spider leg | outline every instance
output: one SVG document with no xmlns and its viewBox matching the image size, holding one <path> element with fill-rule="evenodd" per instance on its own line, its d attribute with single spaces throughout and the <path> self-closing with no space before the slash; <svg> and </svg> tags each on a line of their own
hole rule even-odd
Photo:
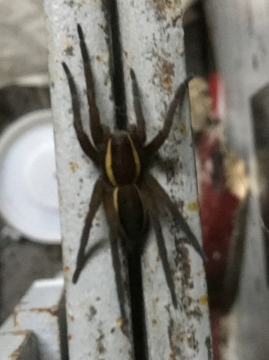
<svg viewBox="0 0 269 360">
<path fill-rule="evenodd" d="M 113 195 L 110 193 L 106 193 L 104 200 L 104 206 L 107 219 L 110 229 L 110 241 L 112 258 L 112 262 L 115 275 L 116 288 L 123 324 L 127 324 L 127 317 L 125 309 L 125 299 L 123 282 L 122 275 L 121 262 L 120 258 L 118 245 L 119 229 L 119 223 L 118 216 L 115 210 L 113 203 Z"/>
<path fill-rule="evenodd" d="M 99 110 L 96 103 L 93 76 L 90 62 L 90 58 L 88 50 L 86 46 L 85 41 L 84 35 L 80 24 L 78 24 L 77 29 L 80 41 L 80 46 L 84 67 L 84 72 L 86 81 L 87 91 L 87 95 L 90 117 L 90 127 L 92 136 L 95 146 L 99 146 L 102 142 L 104 131 L 100 119 Z"/>
<path fill-rule="evenodd" d="M 141 98 L 137 80 L 135 73 L 133 69 L 130 69 L 130 73 L 132 81 L 133 102 L 135 113 L 136 114 L 137 126 L 136 134 L 137 134 L 142 144 L 146 141 L 146 136 L 145 121 L 141 105 Z"/>
<path fill-rule="evenodd" d="M 158 203 L 165 205 L 171 213 L 174 221 L 177 226 L 183 230 L 187 237 L 189 241 L 194 248 L 202 258 L 203 260 L 207 260 L 201 246 L 188 224 L 175 204 L 171 200 L 169 196 L 153 176 L 149 174 L 146 176 L 145 181 L 148 187 L 148 189 L 155 197 Z"/>
<path fill-rule="evenodd" d="M 150 192 L 145 188 L 141 191 L 144 202 L 147 211 L 149 215 L 150 221 L 156 234 L 157 244 L 163 267 L 166 280 L 171 296 L 174 308 L 177 308 L 177 299 L 176 297 L 174 281 L 172 276 L 170 267 L 166 248 L 162 230 L 160 222 L 158 216 L 157 211 L 157 207 L 154 198 Z"/>
<path fill-rule="evenodd" d="M 189 76 L 178 88 L 172 101 L 170 104 L 164 123 L 163 127 L 155 137 L 146 145 L 144 149 L 145 155 L 150 157 L 151 156 L 161 147 L 168 136 L 172 125 L 175 112 L 177 107 L 179 106 L 181 107 L 183 103 L 185 96 L 186 90 L 188 89 L 188 85 L 189 81 L 193 78 L 193 76 Z"/>
<path fill-rule="evenodd" d="M 104 187 L 102 178 L 100 178 L 96 181 L 90 202 L 89 209 L 85 222 L 81 237 L 79 251 L 77 257 L 76 269 L 73 278 L 73 283 L 76 283 L 80 274 L 84 267 L 88 256 L 85 255 L 85 249 L 87 244 L 92 223 L 94 216 L 100 205 L 102 200 L 103 190 Z"/>
<path fill-rule="evenodd" d="M 86 155 L 97 165 L 99 164 L 99 157 L 97 152 L 86 134 L 83 129 L 80 110 L 80 104 L 78 98 L 77 88 L 72 75 L 67 65 L 63 61 L 62 65 L 66 75 L 68 82 L 70 90 L 72 102 L 72 106 L 74 119 L 74 122 L 73 122 L 77 137 L 81 147 Z"/>
<path fill-rule="evenodd" d="M 73 279 L 73 283 L 76 283 L 78 279 L 81 272 L 89 259 L 101 250 L 105 245 L 105 240 L 100 240 L 99 242 L 94 244 L 85 254 L 85 255 L 82 260 L 80 267 L 80 269 L 75 275 L 74 273 Z"/>
</svg>

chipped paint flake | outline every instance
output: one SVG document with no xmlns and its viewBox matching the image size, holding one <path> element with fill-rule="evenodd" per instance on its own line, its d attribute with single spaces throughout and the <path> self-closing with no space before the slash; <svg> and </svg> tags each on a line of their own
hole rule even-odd
<svg viewBox="0 0 269 360">
<path fill-rule="evenodd" d="M 79 167 L 78 163 L 72 161 L 71 160 L 68 164 L 69 167 L 72 172 L 75 173 L 79 168 Z"/>
<path fill-rule="evenodd" d="M 190 202 L 187 206 L 187 210 L 190 211 L 199 211 L 199 205 L 198 201 L 192 201 L 194 202 Z"/>
<path fill-rule="evenodd" d="M 121 317 L 120 317 L 116 319 L 116 322 L 119 327 L 122 327 L 123 325 L 123 321 Z"/>
<path fill-rule="evenodd" d="M 208 306 L 208 298 L 207 294 L 204 294 L 200 299 L 200 303 L 205 306 Z"/>
<path fill-rule="evenodd" d="M 158 58 L 158 64 L 159 82 L 162 88 L 167 91 L 167 92 L 172 93 L 174 89 L 173 83 L 175 72 L 174 73 L 175 64 L 171 62 L 164 58 L 160 56 Z"/>
<path fill-rule="evenodd" d="M 188 131 L 185 124 L 181 121 L 178 123 L 178 128 L 181 135 L 182 136 L 188 134 Z"/>
</svg>

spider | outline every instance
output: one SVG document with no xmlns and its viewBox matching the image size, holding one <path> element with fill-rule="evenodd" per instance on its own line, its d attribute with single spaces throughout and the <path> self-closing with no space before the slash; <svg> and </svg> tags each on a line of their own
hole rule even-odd
<svg viewBox="0 0 269 360">
<path fill-rule="evenodd" d="M 134 70 L 129 70 L 132 82 L 133 102 L 137 122 L 136 126 L 130 127 L 128 131 L 118 130 L 112 133 L 107 127 L 102 124 L 95 98 L 94 84 L 89 55 L 81 26 L 78 23 L 77 28 L 86 81 L 92 142 L 83 130 L 78 95 L 76 85 L 71 73 L 66 63 L 62 63 L 69 85 L 71 96 L 75 131 L 80 145 L 84 152 L 94 163 L 101 173 L 94 186 L 80 241 L 80 246 L 77 257 L 76 268 L 73 277 L 73 283 L 76 283 L 89 257 L 85 252 L 93 219 L 100 205 L 103 204 L 110 231 L 110 244 L 118 298 L 122 318 L 126 319 L 124 304 L 124 288 L 121 276 L 121 264 L 119 254 L 118 239 L 124 242 L 127 252 L 132 253 L 137 252 L 141 254 L 145 245 L 146 235 L 149 222 L 156 234 L 157 244 L 166 280 L 171 296 L 174 307 L 177 308 L 177 302 L 174 283 L 169 264 L 165 243 L 159 218 L 159 210 L 158 205 L 165 206 L 171 214 L 176 226 L 184 231 L 189 241 L 202 258 L 204 257 L 201 246 L 177 207 L 171 200 L 169 196 L 153 176 L 148 171 L 151 161 L 168 136 L 171 128 L 175 111 L 178 105 L 182 105 L 189 80 L 188 78 L 177 90 L 166 115 L 163 127 L 152 140 L 146 143 L 145 121 L 142 110 L 139 87 Z"/>
</svg>

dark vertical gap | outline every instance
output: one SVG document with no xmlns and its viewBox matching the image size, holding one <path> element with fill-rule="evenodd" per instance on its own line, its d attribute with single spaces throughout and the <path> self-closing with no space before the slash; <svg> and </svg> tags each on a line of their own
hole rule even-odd
<svg viewBox="0 0 269 360">
<path fill-rule="evenodd" d="M 259 174 L 263 181 L 263 185 L 260 191 L 260 196 L 259 203 L 261 210 L 261 214 L 263 225 L 264 246 L 266 271 L 267 285 L 269 288 L 269 231 L 268 233 L 269 225 L 269 182 L 267 170 L 269 166 L 267 166 L 269 154 L 269 82 L 265 86 L 260 89 L 251 97 L 250 102 L 252 112 L 254 136 L 256 151 L 256 158 Z"/>
<path fill-rule="evenodd" d="M 115 128 L 121 130 L 126 130 L 128 124 L 124 77 L 123 66 L 123 61 L 120 32 L 118 11 L 117 4 L 117 0 L 103 0 L 103 7 L 107 22 L 107 26 L 108 42 L 110 54 L 110 70 L 112 82 L 112 89 L 115 108 Z M 127 254 L 128 266 L 129 282 L 131 309 L 132 330 L 133 334 L 133 341 L 135 360 L 148 360 L 148 352 L 147 337 L 145 319 L 145 314 L 142 279 L 141 254 L 138 250 L 131 253 Z"/>
<path fill-rule="evenodd" d="M 66 300 L 65 293 L 63 293 L 63 294 L 60 301 L 59 312 L 58 319 L 59 323 L 60 335 L 60 344 L 61 356 L 61 360 L 69 360 L 69 355 L 68 340 L 67 322 L 66 311 Z"/>
<path fill-rule="evenodd" d="M 216 72 L 216 66 L 214 53 L 206 20 L 206 16 L 204 8 L 204 1 L 198 0 L 186 9 L 183 19 L 184 37 L 186 67 L 187 75 L 193 74 L 207 78 L 209 74 Z"/>
<path fill-rule="evenodd" d="M 145 311 L 143 294 L 142 273 L 141 255 L 139 251 L 134 251 L 128 255 L 128 260 L 129 282 L 131 304 L 132 324 L 133 336 L 135 359 L 138 360 L 148 360 L 148 349 L 146 329 L 145 316 Z"/>
<path fill-rule="evenodd" d="M 224 279 L 223 287 L 223 291 L 221 292 L 218 300 L 219 306 L 223 313 L 227 313 L 232 307 L 238 295 L 243 264 L 245 251 L 245 243 L 247 228 L 247 219 L 249 211 L 250 197 L 249 192 L 247 196 L 241 203 L 236 210 L 234 216 L 234 226 L 230 241 L 229 252 L 226 268 Z"/>
<path fill-rule="evenodd" d="M 125 90 L 122 52 L 120 32 L 117 2 L 116 0 L 103 0 L 103 5 L 108 26 L 108 35 L 110 55 L 110 70 L 112 82 L 112 89 L 114 101 L 115 109 L 115 123 L 114 125 L 116 129 L 123 130 L 127 130 L 127 112 Z"/>
</svg>

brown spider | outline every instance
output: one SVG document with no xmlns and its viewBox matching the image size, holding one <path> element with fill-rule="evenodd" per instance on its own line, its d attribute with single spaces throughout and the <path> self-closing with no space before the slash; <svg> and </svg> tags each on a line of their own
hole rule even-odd
<svg viewBox="0 0 269 360">
<path fill-rule="evenodd" d="M 118 130 L 111 134 L 108 128 L 101 123 L 98 109 L 95 98 L 94 84 L 88 51 L 86 47 L 83 33 L 80 25 L 77 26 L 86 82 L 90 119 L 90 127 L 93 143 L 90 140 L 83 129 L 81 118 L 79 101 L 75 82 L 68 67 L 65 63 L 62 64 L 67 77 L 71 93 L 74 118 L 74 126 L 78 140 L 84 152 L 100 170 L 101 174 L 95 184 L 81 237 L 75 272 L 73 276 L 73 283 L 77 282 L 79 276 L 89 257 L 85 252 L 93 219 L 98 208 L 103 203 L 110 230 L 110 240 L 112 259 L 119 302 L 122 318 L 125 319 L 123 282 L 121 276 L 121 265 L 118 246 L 118 238 L 122 239 L 125 243 L 126 248 L 129 253 L 135 252 L 142 253 L 145 241 L 148 219 L 155 232 L 159 251 L 166 279 L 170 292 L 174 307 L 177 308 L 177 302 L 174 284 L 170 268 L 159 217 L 158 205 L 164 205 L 170 212 L 177 227 L 184 231 L 189 241 L 199 254 L 204 257 L 202 249 L 198 241 L 176 206 L 170 199 L 168 195 L 157 181 L 148 171 L 150 161 L 162 145 L 168 136 L 171 128 L 176 107 L 182 104 L 189 79 L 184 82 L 177 90 L 168 110 L 163 127 L 153 139 L 146 144 L 145 120 L 142 112 L 139 89 L 134 71 L 130 71 L 132 81 L 133 101 L 137 121 L 137 125 L 130 128 L 128 132 Z"/>
</svg>

